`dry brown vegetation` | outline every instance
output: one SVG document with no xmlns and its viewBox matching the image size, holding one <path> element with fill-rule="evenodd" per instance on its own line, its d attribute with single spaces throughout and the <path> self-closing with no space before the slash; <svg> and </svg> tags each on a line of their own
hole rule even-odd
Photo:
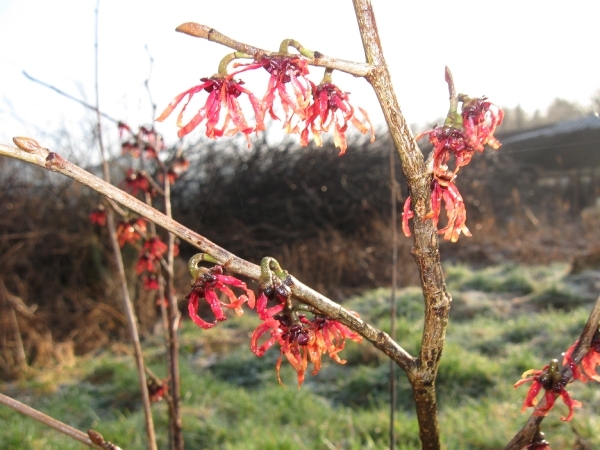
<svg viewBox="0 0 600 450">
<path fill-rule="evenodd" d="M 290 140 L 273 147 L 264 140 L 255 142 L 250 151 L 205 141 L 186 150 L 192 166 L 173 192 L 174 218 L 242 257 L 257 262 L 266 254 L 276 258 L 299 279 L 341 302 L 350 293 L 390 284 L 392 267 L 386 263 L 391 256 L 389 140 L 381 132 L 375 145 L 357 139 L 342 158 L 332 146 L 302 149 Z M 2 158 L 0 212 L 0 377 L 11 378 L 26 364 L 42 365 L 56 362 L 74 353 L 85 353 L 124 337 L 124 318 L 120 309 L 104 232 L 88 223 L 88 213 L 97 205 L 98 197 L 75 183 Z M 573 195 L 568 186 L 540 186 L 535 172 L 525 171 L 508 154 L 489 152 L 473 161 L 471 170 L 461 173 L 460 188 L 466 199 L 469 225 L 474 236 L 441 247 L 445 260 L 486 266 L 508 260 L 533 264 L 565 261 L 595 245 L 593 233 L 586 233 L 572 204 Z M 137 286 L 132 292 L 143 333 L 151 333 L 157 317 L 155 299 Z M 410 255 L 412 240 L 399 238 L 400 285 L 416 284 L 418 276 Z M 177 288 L 182 299 L 189 283 L 184 262 L 194 250 L 183 245 L 178 272 Z M 124 256 L 131 275 L 132 286 L 136 286 L 133 270 L 138 250 L 126 247 Z M 582 208 L 594 203 L 595 191 L 580 189 L 578 206 Z M 406 191 L 396 206 L 401 210 Z"/>
</svg>

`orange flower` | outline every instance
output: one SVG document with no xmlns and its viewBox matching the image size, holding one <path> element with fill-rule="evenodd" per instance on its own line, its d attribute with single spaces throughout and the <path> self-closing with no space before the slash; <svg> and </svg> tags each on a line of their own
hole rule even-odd
<svg viewBox="0 0 600 450">
<path fill-rule="evenodd" d="M 329 357 L 340 364 L 345 364 L 346 361 L 339 358 L 338 353 L 344 349 L 346 337 L 360 343 L 362 338 L 337 321 L 320 316 L 316 316 L 311 320 L 300 314 L 291 321 L 288 314 L 277 314 L 272 317 L 265 317 L 263 322 L 254 332 L 251 339 L 251 350 L 260 358 L 272 346 L 278 342 L 280 346 L 280 354 L 276 366 L 276 372 L 279 383 L 283 384 L 280 375 L 280 370 L 284 355 L 297 373 L 298 386 L 302 386 L 309 361 L 313 366 L 312 375 L 316 375 L 322 366 L 321 358 L 323 354 L 327 353 Z M 269 331 L 271 336 L 262 345 L 258 345 L 258 340 Z"/>
</svg>

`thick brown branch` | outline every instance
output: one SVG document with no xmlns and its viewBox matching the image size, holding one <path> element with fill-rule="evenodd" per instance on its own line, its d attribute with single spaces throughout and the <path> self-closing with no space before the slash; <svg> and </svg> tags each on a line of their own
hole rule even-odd
<svg viewBox="0 0 600 450">
<path fill-rule="evenodd" d="M 178 31 L 196 37 L 206 39 L 210 41 L 215 42 L 253 57 L 258 58 L 263 55 L 270 55 L 275 52 L 268 51 L 235 40 L 210 27 L 192 22 L 186 22 L 175 29 Z M 329 57 L 319 52 L 315 52 L 315 58 L 311 59 L 307 58 L 310 65 L 337 70 L 361 77 L 366 77 L 371 73 L 373 66 L 369 64 L 338 59 Z"/>
<path fill-rule="evenodd" d="M 213 257 L 229 271 L 249 277 L 255 280 L 260 278 L 260 267 L 242 259 L 222 248 L 137 199 L 66 160 L 57 154 L 41 147 L 34 140 L 27 138 L 14 138 L 15 143 L 21 148 L 15 148 L 0 144 L 0 154 L 21 160 L 67 176 L 89 187 L 146 218 Z M 306 286 L 298 280 L 294 280 L 293 293 L 298 300 L 311 306 L 325 315 L 342 322 L 371 342 L 396 362 L 404 371 L 414 372 L 416 360 L 385 333 L 371 326 L 341 306 Z"/>
<path fill-rule="evenodd" d="M 416 371 L 408 374 L 414 393 L 423 449 L 440 449 L 434 384 L 445 338 L 445 333 L 449 315 L 451 298 L 446 288 L 440 261 L 438 235 L 432 221 L 426 218 L 431 209 L 430 196 L 431 177 L 427 171 L 423 156 L 417 145 L 410 129 L 402 114 L 393 88 L 381 45 L 374 14 L 370 0 L 353 0 L 356 15 L 361 35 L 367 63 L 374 66 L 374 70 L 366 77 L 371 84 L 379 100 L 391 134 L 402 162 L 402 167 L 407 180 L 415 215 L 414 220 L 415 245 L 412 252 L 419 268 L 425 303 L 425 320 L 421 348 Z"/>
</svg>

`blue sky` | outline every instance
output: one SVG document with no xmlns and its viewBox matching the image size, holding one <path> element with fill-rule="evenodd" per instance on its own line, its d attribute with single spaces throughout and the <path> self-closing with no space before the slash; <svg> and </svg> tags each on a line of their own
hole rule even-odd
<svg viewBox="0 0 600 450">
<path fill-rule="evenodd" d="M 443 78 L 444 65 L 450 65 L 459 91 L 475 96 L 485 95 L 500 105 L 514 106 L 520 104 L 529 112 L 545 108 L 556 96 L 587 105 L 593 92 L 600 88 L 600 2 L 577 0 L 567 2 L 529 1 L 482 2 L 478 1 L 434 1 L 410 2 L 372 0 L 382 40 L 402 110 L 409 123 L 421 124 L 444 115 L 447 108 L 447 93 Z M 149 73 L 148 49 L 154 59 L 151 83 L 152 95 L 159 108 L 163 107 L 178 93 L 197 83 L 199 78 L 212 75 L 228 48 L 173 32 L 176 26 L 187 21 L 203 23 L 235 38 L 274 51 L 283 38 L 295 38 L 307 47 L 335 57 L 357 60 L 364 58 L 351 3 L 345 0 L 283 2 L 279 0 L 231 0 L 219 2 L 204 0 L 143 1 L 139 0 L 100 0 L 100 78 L 101 108 L 109 114 L 133 124 L 148 123 L 151 119 L 148 97 L 143 84 Z M 0 142 L 9 143 L 12 136 L 27 135 L 42 141 L 61 127 L 80 130 L 82 122 L 90 117 L 82 108 L 29 81 L 21 74 L 22 70 L 64 90 L 92 101 L 94 97 L 94 18 L 95 0 L 0 0 Z M 371 89 L 364 80 L 334 73 L 334 82 L 352 94 L 353 103 L 366 108 L 375 122 L 382 122 L 382 116 Z M 176 130 L 172 121 L 158 127 L 169 141 L 174 142 Z M 320 81 L 320 68 L 312 79 Z"/>
</svg>

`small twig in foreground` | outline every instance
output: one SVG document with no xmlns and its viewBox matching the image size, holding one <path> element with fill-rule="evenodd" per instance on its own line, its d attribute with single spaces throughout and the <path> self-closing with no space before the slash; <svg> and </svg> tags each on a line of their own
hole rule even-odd
<svg viewBox="0 0 600 450">
<path fill-rule="evenodd" d="M 87 434 L 53 418 L 12 398 L 0 393 L 0 403 L 9 407 L 20 413 L 40 422 L 82 443 L 94 448 L 102 450 L 106 450 L 104 446 L 93 443 L 90 439 Z"/>
</svg>

